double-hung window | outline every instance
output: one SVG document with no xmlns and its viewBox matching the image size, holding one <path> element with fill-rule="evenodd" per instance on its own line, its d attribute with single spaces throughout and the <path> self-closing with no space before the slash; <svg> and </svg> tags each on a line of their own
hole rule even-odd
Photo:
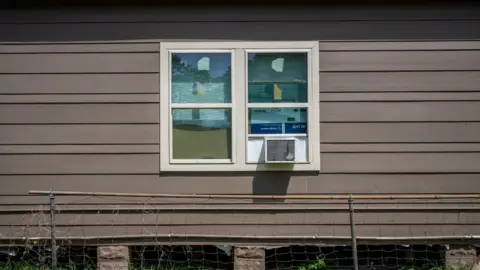
<svg viewBox="0 0 480 270">
<path fill-rule="evenodd" d="M 161 42 L 160 58 L 160 171 L 284 171 L 288 170 L 315 171 L 320 170 L 319 127 L 319 59 L 317 42 Z"/>
</svg>

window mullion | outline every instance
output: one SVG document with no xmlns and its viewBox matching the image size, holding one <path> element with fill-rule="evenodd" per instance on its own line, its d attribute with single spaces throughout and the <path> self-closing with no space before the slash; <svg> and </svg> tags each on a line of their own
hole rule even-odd
<svg viewBox="0 0 480 270">
<path fill-rule="evenodd" d="M 236 49 L 234 52 L 234 58 L 235 68 L 232 74 L 232 83 L 235 87 L 234 89 L 232 102 L 234 102 L 233 115 L 236 122 L 233 128 L 233 131 L 235 135 L 236 143 L 235 147 L 236 149 L 236 162 L 239 167 L 246 163 L 247 139 L 247 109 L 246 105 L 247 99 L 246 100 L 247 95 L 246 72 L 247 68 L 246 61 L 246 53 L 244 49 Z"/>
</svg>

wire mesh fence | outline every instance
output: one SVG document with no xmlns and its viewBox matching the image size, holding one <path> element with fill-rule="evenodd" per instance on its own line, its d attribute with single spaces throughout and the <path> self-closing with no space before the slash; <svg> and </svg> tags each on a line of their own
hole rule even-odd
<svg viewBox="0 0 480 270">
<path fill-rule="evenodd" d="M 237 246 L 258 246 L 265 250 L 263 261 L 265 269 L 290 269 L 307 270 L 330 269 L 471 269 L 478 261 L 476 257 L 476 246 L 479 242 L 480 210 L 476 194 L 451 195 L 360 196 L 338 195 L 334 196 L 262 197 L 225 196 L 218 198 L 211 196 L 184 197 L 125 194 L 66 194 L 51 192 L 38 197 L 40 203 L 29 209 L 8 209 L 2 212 L 0 259 L 0 269 L 98 269 L 98 246 L 129 246 L 128 269 L 236 269 L 235 255 Z"/>
<path fill-rule="evenodd" d="M 129 269 L 234 269 L 235 262 L 231 253 L 215 246 L 203 245 L 184 245 L 182 246 L 130 246 L 130 262 Z M 457 266 L 447 266 L 444 261 L 444 247 L 440 245 L 387 245 L 359 246 L 359 269 L 471 269 L 471 265 Z M 349 269 L 353 269 L 352 252 L 351 247 L 335 246 L 313 246 L 296 245 L 292 246 L 267 249 L 265 259 L 265 269 Z M 8 248 L 10 255 L 2 259 L 2 265 L 0 269 L 51 269 L 51 256 L 48 248 L 43 251 L 41 247 L 31 248 L 12 246 Z M 96 247 L 88 246 L 66 246 L 59 246 L 57 269 L 97 269 Z"/>
</svg>

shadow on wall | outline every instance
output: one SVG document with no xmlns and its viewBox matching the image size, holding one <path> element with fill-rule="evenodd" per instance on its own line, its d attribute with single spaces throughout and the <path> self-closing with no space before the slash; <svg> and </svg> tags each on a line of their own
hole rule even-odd
<svg viewBox="0 0 480 270">
<path fill-rule="evenodd" d="M 253 176 L 252 185 L 252 194 L 255 195 L 294 195 L 288 192 L 288 188 L 292 177 L 305 176 L 318 176 L 318 174 L 311 172 L 300 172 L 287 171 L 283 172 L 255 172 Z M 285 202 L 285 199 L 254 199 L 252 203 L 281 203 Z"/>
<path fill-rule="evenodd" d="M 255 172 L 183 172 L 179 173 L 175 172 L 165 172 L 161 174 L 164 177 L 176 177 L 181 175 L 181 178 L 189 177 L 194 178 L 199 178 L 203 179 L 211 177 L 219 178 L 223 177 L 227 177 L 230 179 L 238 177 L 238 181 L 251 181 L 252 192 L 246 195 L 294 195 L 289 189 L 290 182 L 294 179 L 298 182 L 300 177 L 313 176 L 318 178 L 318 172 L 294 171 L 273 172 L 263 171 L 257 171 Z M 269 203 L 284 203 L 286 199 L 274 199 L 269 198 L 265 199 L 253 199 L 252 202 L 260 204 Z M 234 192 L 229 194 L 245 195 L 244 193 L 238 193 Z M 219 192 L 215 192 L 212 194 L 226 194 Z"/>
<path fill-rule="evenodd" d="M 252 185 L 252 191 L 253 195 L 286 195 L 288 192 L 288 188 L 293 172 L 258 172 L 254 174 Z M 286 201 L 283 199 L 254 199 L 252 203 L 280 203 Z"/>
<path fill-rule="evenodd" d="M 293 171 L 294 165 L 292 164 L 283 164 L 283 166 L 287 166 L 291 170 L 281 171 L 261 171 L 259 166 L 264 166 L 269 164 L 261 163 L 266 159 L 265 154 L 265 149 L 262 145 L 261 151 L 258 158 L 260 163 L 257 167 L 257 171 L 253 173 L 252 188 L 252 195 L 284 195 L 288 194 L 288 187 L 292 176 L 303 175 L 307 174 L 304 172 Z M 283 203 L 286 199 L 265 199 L 253 199 L 253 203 Z"/>
<path fill-rule="evenodd" d="M 17 11 L 0 10 L 0 42 L 72 42 L 107 41 L 188 40 L 208 41 L 215 40 L 315 40 L 384 39 L 469 39 L 480 38 L 480 21 L 478 17 L 480 9 L 456 5 L 452 7 L 445 6 L 440 8 L 443 13 L 429 7 L 424 10 L 411 6 L 391 8 L 385 6 L 367 10 L 357 7 L 277 7 L 246 7 L 228 8 L 222 7 L 197 9 L 181 7 L 174 8 L 120 9 L 109 7 L 78 10 L 57 10 Z M 416 18 L 427 18 L 430 20 L 421 20 Z"/>
</svg>

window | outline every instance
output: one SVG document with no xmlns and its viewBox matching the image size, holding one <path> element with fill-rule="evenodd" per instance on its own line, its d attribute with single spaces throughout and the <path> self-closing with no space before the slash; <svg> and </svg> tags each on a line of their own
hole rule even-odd
<svg viewBox="0 0 480 270">
<path fill-rule="evenodd" d="M 160 56 L 160 167 L 161 171 L 280 171 L 284 170 L 315 171 L 320 170 L 319 127 L 319 59 L 317 42 L 162 42 Z"/>
<path fill-rule="evenodd" d="M 169 55 L 170 61 L 169 75 L 171 99 L 170 104 L 171 142 L 170 163 L 195 163 L 200 162 L 231 163 L 233 155 L 232 150 L 232 110 L 231 95 L 232 91 L 231 76 L 232 53 L 228 51 L 220 52 L 173 52 Z"/>
</svg>

